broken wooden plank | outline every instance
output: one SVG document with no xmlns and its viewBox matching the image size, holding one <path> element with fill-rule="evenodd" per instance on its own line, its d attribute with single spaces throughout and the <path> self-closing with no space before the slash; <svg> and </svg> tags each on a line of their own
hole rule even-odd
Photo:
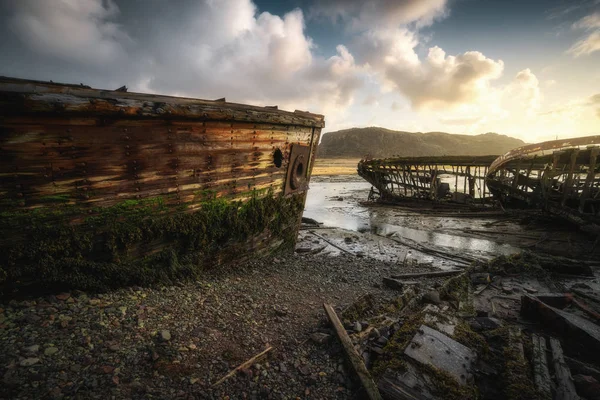
<svg viewBox="0 0 600 400">
<path fill-rule="evenodd" d="M 414 285 L 418 284 L 418 282 L 414 281 L 403 281 L 396 279 L 387 277 L 383 277 L 383 284 L 392 289 L 399 290 L 403 290 L 405 286 Z"/>
<path fill-rule="evenodd" d="M 536 297 L 528 295 L 521 296 L 521 314 L 528 318 L 542 322 L 542 323 L 565 339 L 565 343 L 569 351 L 578 352 L 583 359 L 593 362 L 600 362 L 600 327 L 591 321 L 578 315 L 554 307 L 546 302 L 555 298 L 560 300 L 560 297 L 549 295 L 540 296 Z M 540 299 L 546 299 L 544 302 Z"/>
<path fill-rule="evenodd" d="M 413 389 L 405 385 L 401 381 L 394 379 L 394 375 L 387 370 L 383 377 L 378 380 L 378 388 L 385 399 L 392 400 L 427 400 L 427 398 Z"/>
<path fill-rule="evenodd" d="M 533 351 L 534 377 L 535 386 L 543 400 L 552 400 L 551 384 L 546 355 L 546 341 L 544 337 L 532 333 Z"/>
<path fill-rule="evenodd" d="M 239 371 L 243 369 L 246 369 L 250 367 L 255 363 L 261 359 L 269 352 L 274 348 L 270 346 L 260 353 L 254 356 L 237 367 L 224 376 L 212 385 L 217 386 L 219 385 Z"/>
<path fill-rule="evenodd" d="M 362 358 L 355 349 L 351 340 L 332 306 L 325 303 L 323 306 L 327 315 L 339 338 L 345 352 L 349 359 L 354 370 L 358 376 L 370 400 L 380 400 L 382 399 L 378 389 L 371 377 L 364 363 Z"/>
<path fill-rule="evenodd" d="M 448 271 L 432 271 L 417 273 L 411 273 L 396 275 L 392 275 L 391 278 L 396 279 L 408 279 L 424 277 L 428 278 L 453 276 L 461 274 L 464 271 L 460 270 L 450 270 Z"/>
<path fill-rule="evenodd" d="M 600 371 L 592 366 L 578 360 L 565 356 L 564 357 L 565 361 L 566 361 L 570 368 L 574 373 L 579 374 L 591 376 L 600 382 Z"/>
<path fill-rule="evenodd" d="M 552 361 L 554 368 L 557 385 L 555 400 L 575 400 L 579 399 L 571 375 L 569 368 L 565 361 L 560 343 L 556 338 L 550 338 L 550 346 L 552 350 Z"/>
<path fill-rule="evenodd" d="M 348 250 L 345 249 L 336 244 L 324 237 L 318 234 L 312 230 L 309 231 L 309 232 L 314 235 L 318 237 L 331 245 L 341 251 L 351 255 L 353 256 L 357 256 L 356 255 Z"/>
</svg>

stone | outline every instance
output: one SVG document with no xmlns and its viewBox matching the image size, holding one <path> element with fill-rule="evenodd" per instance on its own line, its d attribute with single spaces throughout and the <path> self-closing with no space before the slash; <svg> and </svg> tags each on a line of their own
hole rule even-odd
<svg viewBox="0 0 600 400">
<path fill-rule="evenodd" d="M 422 301 L 426 303 L 433 304 L 437 305 L 441 303 L 440 295 L 438 291 L 434 290 L 433 290 L 424 294 L 422 298 Z"/>
<path fill-rule="evenodd" d="M 51 346 L 53 347 L 49 347 L 44 350 L 44 355 L 47 356 L 51 356 L 55 354 L 59 351 L 57 347 Z"/>
<path fill-rule="evenodd" d="M 27 358 L 20 361 L 19 365 L 23 367 L 27 367 L 32 366 L 40 362 L 40 359 L 38 358 Z"/>
<path fill-rule="evenodd" d="M 71 297 L 70 293 L 62 293 L 55 296 L 58 300 L 64 301 L 70 298 Z"/>
<path fill-rule="evenodd" d="M 358 322 L 355 322 L 353 326 L 353 330 L 356 332 L 361 332 L 363 328 L 362 327 L 361 323 L 357 321 Z"/>
<path fill-rule="evenodd" d="M 534 294 L 538 292 L 538 290 L 530 287 L 523 287 L 523 288 L 526 292 L 530 294 Z"/>
<path fill-rule="evenodd" d="M 288 370 L 284 363 L 280 363 L 279 366 L 279 370 L 283 373 L 287 373 Z"/>
<path fill-rule="evenodd" d="M 33 345 L 26 347 L 23 349 L 25 353 L 30 354 L 34 354 L 38 352 L 40 346 L 36 344 L 37 345 Z"/>
<path fill-rule="evenodd" d="M 310 339 L 314 342 L 318 344 L 322 344 L 327 343 L 331 339 L 331 335 L 319 332 L 315 332 L 310 335 Z"/>
<path fill-rule="evenodd" d="M 421 325 L 417 332 L 405 350 L 404 354 L 416 361 L 423 364 L 427 364 L 444 371 L 453 376 L 461 385 L 465 385 L 470 381 L 472 366 L 476 358 L 476 353 L 469 348 L 459 343 L 447 336 L 425 325 Z"/>
<path fill-rule="evenodd" d="M 160 337 L 163 341 L 167 341 L 171 340 L 171 334 L 169 330 L 162 330 L 160 333 Z"/>
</svg>

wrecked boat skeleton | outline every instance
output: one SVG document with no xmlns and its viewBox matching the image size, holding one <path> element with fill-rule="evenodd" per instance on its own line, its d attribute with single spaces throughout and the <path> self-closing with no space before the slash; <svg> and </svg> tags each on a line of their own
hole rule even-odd
<svg viewBox="0 0 600 400">
<path fill-rule="evenodd" d="M 495 160 L 490 167 L 486 181 L 490 191 L 504 203 L 522 205 L 542 209 L 572 222 L 591 232 L 600 234 L 600 136 L 592 136 L 572 139 L 550 141 L 521 147 L 511 151 Z"/>
<path fill-rule="evenodd" d="M 495 160 L 497 156 L 444 156 L 440 157 L 412 157 L 381 159 L 361 160 L 358 165 L 358 174 L 372 184 L 376 192 L 372 191 L 371 200 L 378 196 L 381 201 L 394 201 L 411 199 L 442 200 L 448 200 L 458 203 L 477 203 L 482 204 L 490 200 L 490 194 L 485 185 L 485 180 L 490 164 Z"/>
</svg>

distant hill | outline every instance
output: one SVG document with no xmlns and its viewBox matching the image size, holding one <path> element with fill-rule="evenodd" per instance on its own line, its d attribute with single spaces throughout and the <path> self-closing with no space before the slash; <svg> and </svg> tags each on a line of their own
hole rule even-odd
<svg viewBox="0 0 600 400">
<path fill-rule="evenodd" d="M 477 135 L 452 134 L 441 132 L 416 133 L 390 130 L 378 127 L 369 127 L 367 128 L 354 128 L 327 133 L 323 135 L 318 151 L 318 157 L 337 157 L 360 158 L 366 156 L 378 158 L 397 156 L 431 156 L 454 155 L 501 155 L 512 149 L 526 144 L 522 140 L 494 133 L 488 133 Z"/>
</svg>

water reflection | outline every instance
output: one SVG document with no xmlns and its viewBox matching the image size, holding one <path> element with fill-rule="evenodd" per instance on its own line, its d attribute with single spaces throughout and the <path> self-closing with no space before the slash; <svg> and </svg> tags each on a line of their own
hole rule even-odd
<svg viewBox="0 0 600 400">
<path fill-rule="evenodd" d="M 371 232 L 385 236 L 397 236 L 403 240 L 413 241 L 431 247 L 447 247 L 480 253 L 501 254 L 512 254 L 520 250 L 510 245 L 498 243 L 491 240 L 474 238 L 440 232 L 444 228 L 466 228 L 472 225 L 473 221 L 431 216 L 424 218 L 417 214 L 407 216 L 398 216 L 395 207 L 385 207 L 369 208 L 361 206 L 358 202 L 366 199 L 371 185 L 362 181 L 338 182 L 319 181 L 311 183 L 307 199 L 304 216 L 315 219 L 328 227 L 335 227 L 360 232 Z M 409 225 L 423 226 L 418 229 Z"/>
</svg>

